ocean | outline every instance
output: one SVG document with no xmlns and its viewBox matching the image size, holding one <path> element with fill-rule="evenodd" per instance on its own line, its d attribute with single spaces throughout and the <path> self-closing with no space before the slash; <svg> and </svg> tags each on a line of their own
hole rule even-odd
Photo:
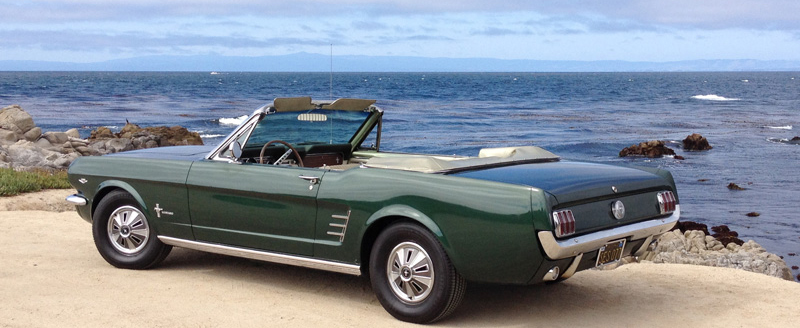
<svg viewBox="0 0 800 328">
<path fill-rule="evenodd" d="M 800 264 L 800 247 L 800 145 L 789 141 L 800 134 L 800 72 L 636 73 L 334 73 L 330 73 L 92 72 L 0 72 L 0 107 L 19 103 L 45 131 L 62 131 L 78 127 L 84 137 L 99 125 L 119 129 L 128 121 L 144 126 L 181 125 L 200 133 L 207 144 L 216 143 L 246 115 L 277 97 L 311 96 L 315 99 L 350 97 L 377 99 L 386 114 L 381 149 L 391 151 L 476 155 L 480 148 L 535 144 L 567 159 L 666 168 L 675 176 L 681 201 L 682 219 L 713 225 L 726 224 L 744 240 L 753 239 L 794 266 Z M 668 157 L 656 159 L 617 157 L 621 148 L 649 140 L 665 140 L 684 160 Z M 714 148 L 703 152 L 682 152 L 680 141 L 694 132 L 705 136 Z M 747 189 L 733 192 L 725 187 L 732 182 Z M 746 217 L 746 213 L 759 212 L 759 217 Z"/>
</svg>

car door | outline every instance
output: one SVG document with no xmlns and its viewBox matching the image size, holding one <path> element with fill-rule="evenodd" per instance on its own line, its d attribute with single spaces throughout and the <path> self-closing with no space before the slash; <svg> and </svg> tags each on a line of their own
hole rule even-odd
<svg viewBox="0 0 800 328">
<path fill-rule="evenodd" d="M 240 164 L 206 160 L 193 163 L 187 181 L 188 193 L 194 236 L 197 241 L 209 242 L 271 251 L 309 256 L 313 254 L 314 231 L 316 212 L 317 185 L 325 171 L 319 169 L 255 164 Z"/>
</svg>

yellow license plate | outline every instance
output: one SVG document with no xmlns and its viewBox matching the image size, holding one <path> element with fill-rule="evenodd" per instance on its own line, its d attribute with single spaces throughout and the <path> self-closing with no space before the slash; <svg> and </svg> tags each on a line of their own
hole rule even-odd
<svg viewBox="0 0 800 328">
<path fill-rule="evenodd" d="M 609 243 L 600 248 L 598 254 L 597 259 L 596 266 L 600 266 L 616 262 L 620 260 L 622 256 L 625 245 L 626 239 L 614 241 Z"/>
</svg>

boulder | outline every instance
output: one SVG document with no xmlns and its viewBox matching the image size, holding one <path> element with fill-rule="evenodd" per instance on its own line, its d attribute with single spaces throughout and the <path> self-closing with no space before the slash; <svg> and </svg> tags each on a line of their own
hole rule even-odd
<svg viewBox="0 0 800 328">
<path fill-rule="evenodd" d="M 66 131 L 65 133 L 69 139 L 70 138 L 80 139 L 80 133 L 78 129 L 74 128 L 71 129 Z"/>
<path fill-rule="evenodd" d="M 675 155 L 675 151 L 667 147 L 666 147 L 664 141 L 655 140 L 651 141 L 643 142 L 638 145 L 632 145 L 623 149 L 619 154 L 620 157 L 633 156 L 644 156 L 650 158 L 657 158 L 662 157 L 666 155 Z"/>
<path fill-rule="evenodd" d="M 679 231 L 684 232 L 694 230 L 699 230 L 703 232 L 705 233 L 703 234 L 709 235 L 710 234 L 708 228 L 706 224 L 699 223 L 691 221 L 678 221 L 674 229 L 681 230 Z"/>
<path fill-rule="evenodd" d="M 788 266 L 779 256 L 769 253 L 762 246 L 751 240 L 740 245 L 732 242 L 724 246 L 722 242 L 700 231 L 687 231 L 673 230 L 662 235 L 658 238 L 656 247 L 642 255 L 640 259 L 657 263 L 670 263 L 699 265 L 732 268 L 765 274 L 787 280 L 793 280 L 792 273 Z"/>
<path fill-rule="evenodd" d="M 728 184 L 727 187 L 729 190 L 742 191 L 747 189 L 742 187 L 741 187 L 737 184 L 732 182 Z"/>
<path fill-rule="evenodd" d="M 0 147 L 0 168 L 9 168 L 10 166 L 8 155 L 9 157 L 9 155 L 6 149 Z"/>
<path fill-rule="evenodd" d="M 89 140 L 106 139 L 112 138 L 116 138 L 118 136 L 115 136 L 113 132 L 107 127 L 98 127 L 95 131 L 91 131 L 90 135 Z"/>
<path fill-rule="evenodd" d="M 744 244 L 744 241 L 738 238 L 739 234 L 735 231 L 731 231 L 727 225 L 721 225 L 719 226 L 712 227 L 713 234 L 712 237 L 717 240 L 722 244 L 727 246 L 731 243 L 733 243 L 740 246 Z"/>
<path fill-rule="evenodd" d="M 33 118 L 18 105 L 11 105 L 0 110 L 0 128 L 11 131 L 19 135 L 23 135 L 35 127 Z"/>
<path fill-rule="evenodd" d="M 51 145 L 62 145 L 68 141 L 70 136 L 65 132 L 45 132 L 42 136 L 42 138 L 47 140 Z"/>
<path fill-rule="evenodd" d="M 203 145 L 200 135 L 179 126 L 169 127 L 154 127 L 142 128 L 134 124 L 127 124 L 118 135 L 105 126 L 92 131 L 89 140 L 82 140 L 78 129 L 71 129 L 65 132 L 42 132 L 41 128 L 36 126 L 31 116 L 18 105 L 11 105 L 0 110 L 0 167 L 19 169 L 43 168 L 50 169 L 66 169 L 72 161 L 79 156 L 100 155 L 138 149 L 177 145 Z"/>
<path fill-rule="evenodd" d="M 41 136 L 42 135 L 42 131 L 40 127 L 34 127 L 24 133 L 24 139 L 28 141 L 34 141 L 38 140 Z"/>
<path fill-rule="evenodd" d="M 178 126 L 169 127 L 163 126 L 143 128 L 135 124 L 127 123 L 118 133 L 114 133 L 109 129 L 105 127 L 101 127 L 91 132 L 89 139 L 90 147 L 93 153 L 104 154 L 137 149 L 182 145 L 203 145 L 202 139 L 198 133 L 188 131 L 186 128 Z"/>
<path fill-rule="evenodd" d="M 9 145 L 15 143 L 20 139 L 18 134 L 12 131 L 0 128 L 0 145 Z"/>
<path fill-rule="evenodd" d="M 709 143 L 707 139 L 699 134 L 695 133 L 686 137 L 683 141 L 683 149 L 689 151 L 700 151 L 709 150 L 713 148 Z"/>
<path fill-rule="evenodd" d="M 80 155 L 75 153 L 68 154 L 64 154 L 41 147 L 33 142 L 23 140 L 7 147 L 7 151 L 10 167 L 17 169 L 44 168 L 51 169 L 66 169 L 72 161 Z"/>
</svg>

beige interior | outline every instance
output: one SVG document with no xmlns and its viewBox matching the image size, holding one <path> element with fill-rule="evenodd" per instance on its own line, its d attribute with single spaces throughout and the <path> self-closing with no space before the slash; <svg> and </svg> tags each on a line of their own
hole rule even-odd
<svg viewBox="0 0 800 328">
<path fill-rule="evenodd" d="M 392 169 L 427 173 L 438 172 L 473 166 L 478 166 L 489 165 L 507 162 L 547 159 L 558 159 L 559 157 L 550 152 L 538 147 L 532 146 L 517 147 L 489 148 L 482 149 L 477 157 L 445 156 L 410 154 L 376 153 L 362 164 L 366 167 L 373 168 Z"/>
</svg>

